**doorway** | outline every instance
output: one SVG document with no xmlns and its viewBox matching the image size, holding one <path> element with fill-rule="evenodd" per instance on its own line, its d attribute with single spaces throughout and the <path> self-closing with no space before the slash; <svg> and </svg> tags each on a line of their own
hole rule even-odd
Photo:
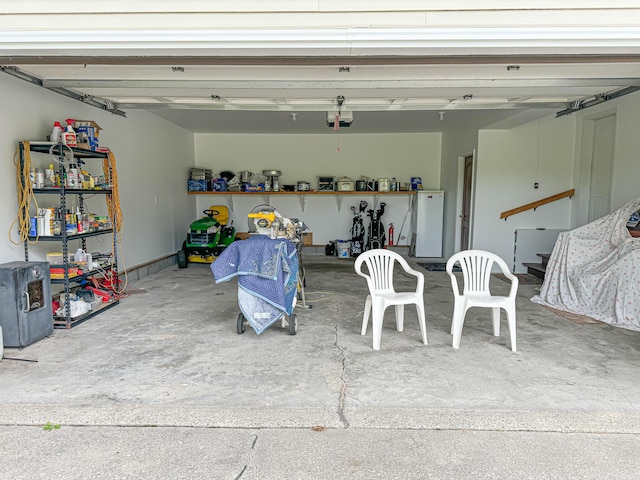
<svg viewBox="0 0 640 480">
<path fill-rule="evenodd" d="M 475 149 L 473 153 L 458 157 L 457 211 L 458 222 L 456 222 L 455 235 L 455 243 L 456 251 L 465 250 L 471 248 L 471 233 L 473 222 L 473 197 Z"/>
</svg>

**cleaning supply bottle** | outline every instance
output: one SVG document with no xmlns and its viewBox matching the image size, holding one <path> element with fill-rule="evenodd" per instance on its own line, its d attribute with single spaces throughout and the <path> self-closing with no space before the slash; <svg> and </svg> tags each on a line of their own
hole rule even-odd
<svg viewBox="0 0 640 480">
<path fill-rule="evenodd" d="M 56 143 L 60 142 L 63 131 L 63 129 L 59 121 L 55 121 L 54 124 L 50 139 L 51 142 L 55 142 Z"/>
<path fill-rule="evenodd" d="M 73 125 L 75 121 L 74 119 L 66 119 L 67 125 L 66 130 L 63 134 L 63 143 L 71 147 L 76 147 L 77 143 L 76 134 L 73 128 Z"/>
<path fill-rule="evenodd" d="M 45 170 L 45 185 L 48 186 L 55 186 L 56 182 L 55 177 L 55 171 L 53 167 L 53 164 L 49 164 L 48 168 L 46 169 Z"/>
<path fill-rule="evenodd" d="M 71 163 L 73 164 L 69 164 L 69 168 L 67 174 L 67 187 L 72 189 L 79 188 L 78 178 L 79 180 L 78 172 L 76 164 Z"/>
</svg>

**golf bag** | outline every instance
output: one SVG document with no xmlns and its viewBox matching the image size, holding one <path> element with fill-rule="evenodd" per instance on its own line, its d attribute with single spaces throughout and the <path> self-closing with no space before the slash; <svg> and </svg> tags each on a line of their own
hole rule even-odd
<svg viewBox="0 0 640 480">
<path fill-rule="evenodd" d="M 385 209 L 386 203 L 380 202 L 378 210 L 374 211 L 373 209 L 368 210 L 367 214 L 370 218 L 369 228 L 368 226 L 367 250 L 384 248 L 386 237 L 384 225 L 382 224 L 381 219 Z"/>
<path fill-rule="evenodd" d="M 363 222 L 362 213 L 366 210 L 368 203 L 365 201 L 361 201 L 359 207 L 359 211 L 356 213 L 356 207 L 352 206 L 351 209 L 354 215 L 352 228 L 351 229 L 351 256 L 356 257 L 362 253 L 365 249 L 365 231 Z"/>
</svg>

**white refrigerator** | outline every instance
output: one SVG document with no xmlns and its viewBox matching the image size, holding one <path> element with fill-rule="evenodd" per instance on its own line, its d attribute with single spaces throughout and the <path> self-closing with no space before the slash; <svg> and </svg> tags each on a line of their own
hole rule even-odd
<svg viewBox="0 0 640 480">
<path fill-rule="evenodd" d="M 413 207 L 412 236 L 412 240 L 410 248 L 410 255 L 417 257 L 423 257 L 438 258 L 442 257 L 444 202 L 444 191 L 434 191 L 418 190 L 415 199 Z"/>
</svg>

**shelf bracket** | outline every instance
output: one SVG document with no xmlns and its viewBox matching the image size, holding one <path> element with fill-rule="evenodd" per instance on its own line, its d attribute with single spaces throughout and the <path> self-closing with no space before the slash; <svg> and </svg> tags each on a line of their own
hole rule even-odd
<svg viewBox="0 0 640 480">
<path fill-rule="evenodd" d="M 270 205 L 269 199 L 270 197 L 268 193 L 265 193 L 263 194 L 264 202 L 266 205 Z"/>
<path fill-rule="evenodd" d="M 226 195 L 227 199 L 227 202 L 232 212 L 233 210 L 234 212 L 234 196 L 232 195 Z"/>
<path fill-rule="evenodd" d="M 337 209 L 339 213 L 341 211 L 342 203 L 343 196 L 341 195 L 336 195 Z"/>
<path fill-rule="evenodd" d="M 303 212 L 305 211 L 306 199 L 306 195 L 302 194 L 303 195 L 299 195 L 299 198 L 301 207 L 301 211 Z"/>
</svg>

